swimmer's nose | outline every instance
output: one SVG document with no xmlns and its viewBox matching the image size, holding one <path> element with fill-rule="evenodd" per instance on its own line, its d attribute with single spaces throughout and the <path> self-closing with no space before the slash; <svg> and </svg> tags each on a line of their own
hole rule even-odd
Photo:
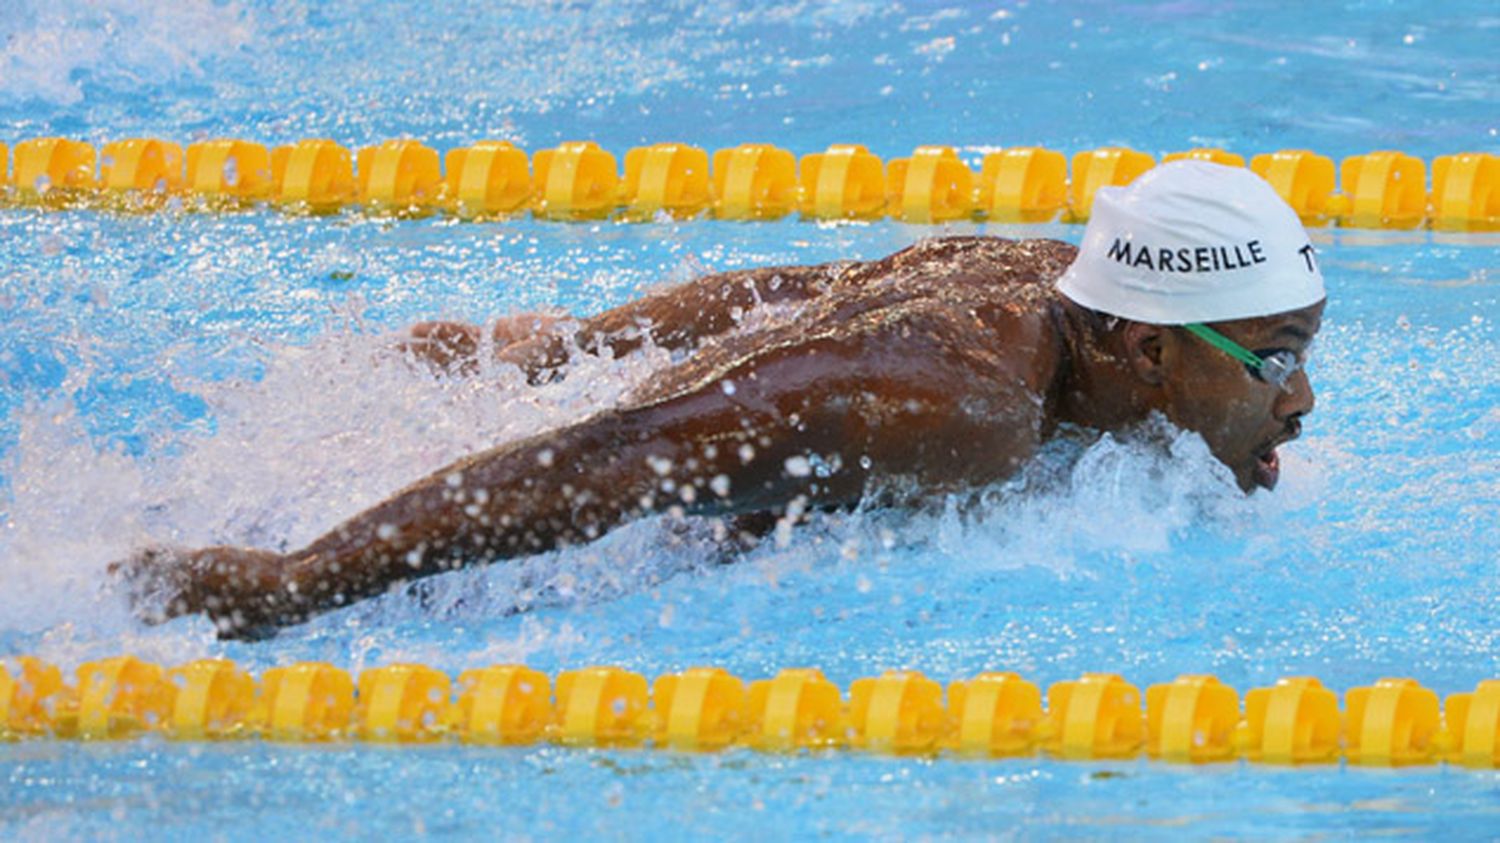
<svg viewBox="0 0 1500 843">
<path fill-rule="evenodd" d="M 1278 420 L 1286 421 L 1299 418 L 1311 412 L 1315 405 L 1315 394 L 1305 370 L 1298 370 L 1288 383 L 1289 389 L 1281 394 L 1272 411 Z"/>
</svg>

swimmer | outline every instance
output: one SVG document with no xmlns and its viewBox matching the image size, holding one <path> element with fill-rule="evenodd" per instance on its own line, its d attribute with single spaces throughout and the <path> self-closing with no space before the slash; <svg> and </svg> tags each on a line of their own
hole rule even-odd
<svg viewBox="0 0 1500 843">
<path fill-rule="evenodd" d="M 415 578 L 589 542 L 631 520 L 662 512 L 773 523 L 787 513 L 854 507 L 879 490 L 901 487 L 941 493 L 981 487 L 1010 477 L 1049 439 L 1066 430 L 1126 431 L 1157 415 L 1201 436 L 1245 492 L 1277 485 L 1280 447 L 1296 437 L 1315 397 L 1302 367 L 1325 308 L 1324 284 L 1308 237 L 1293 211 L 1248 169 L 1177 161 L 1155 168 L 1127 187 L 1100 189 L 1080 248 L 1057 241 L 956 237 L 926 241 L 878 261 L 749 270 L 709 276 L 573 324 L 536 316 L 499 323 L 492 352 L 537 382 L 562 377 L 573 350 L 626 355 L 648 342 L 687 354 L 612 407 L 573 425 L 469 456 L 411 485 L 293 553 L 216 546 L 195 551 L 149 549 L 112 568 L 126 577 L 138 612 L 151 620 L 204 611 L 224 637 L 257 637 Z M 482 347 L 480 328 L 431 322 L 412 333 L 411 351 L 452 371 L 473 371 Z M 765 319 L 739 321 L 744 313 L 776 303 Z"/>
</svg>

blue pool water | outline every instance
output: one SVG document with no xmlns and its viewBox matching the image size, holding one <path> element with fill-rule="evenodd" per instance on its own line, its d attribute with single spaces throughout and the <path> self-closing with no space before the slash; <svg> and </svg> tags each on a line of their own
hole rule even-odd
<svg viewBox="0 0 1500 843">
<path fill-rule="evenodd" d="M 726 567 L 714 563 L 708 525 L 634 524 L 587 548 L 448 577 L 319 619 L 263 644 L 219 643 L 201 618 L 142 628 L 103 576 L 104 565 L 147 542 L 297 545 L 458 455 L 569 422 L 611 402 L 664 360 L 582 361 L 562 384 L 525 388 L 510 371 L 447 381 L 411 369 L 390 352 L 393 332 L 421 318 L 475 319 L 538 308 L 586 315 L 707 270 L 882 255 L 939 232 L 1079 238 L 1078 227 L 677 223 L 656 225 L 497 223 L 163 213 L 148 217 L 0 210 L 0 655 L 36 654 L 63 666 L 126 652 L 166 663 L 222 654 L 253 670 L 313 658 L 355 669 L 406 659 L 448 670 L 519 660 L 548 672 L 603 662 L 653 675 L 709 663 L 754 680 L 788 666 L 819 665 L 837 684 L 903 666 L 943 681 L 1008 668 L 1044 684 L 1103 669 L 1142 685 L 1208 671 L 1241 690 L 1308 673 L 1338 690 L 1407 675 L 1446 695 L 1500 675 L 1500 381 L 1495 239 L 1421 233 L 1317 231 L 1332 298 L 1310 371 L 1320 400 L 1274 494 L 1240 496 L 1190 435 L 1165 455 L 1116 441 L 1045 454 L 1020 482 L 990 491 L 978 509 L 826 516 Z M 1336 158 L 1387 147 L 1421 156 L 1497 150 L 1498 17 L 1491 4 L 1055 3 L 396 3 L 18 2 L 0 11 L 0 143 L 57 133 L 97 142 L 141 134 L 186 141 L 229 134 L 274 144 L 323 135 L 354 147 L 406 135 L 444 149 L 496 136 L 533 150 L 584 137 L 613 150 L 671 139 L 711 148 L 767 140 L 801 153 L 852 140 L 889 159 L 921 143 L 954 143 L 972 164 L 989 148 L 1033 142 L 1069 152 L 1116 143 L 1155 153 L 1214 144 L 1245 154 L 1302 146 Z M 842 837 L 1493 836 L 1500 832 L 1500 776 L 1442 767 L 1400 771 L 997 761 L 512 749 L 179 745 L 147 740 L 111 746 L 47 742 L 0 745 L 0 835 L 10 839 L 387 835 Z"/>
</svg>

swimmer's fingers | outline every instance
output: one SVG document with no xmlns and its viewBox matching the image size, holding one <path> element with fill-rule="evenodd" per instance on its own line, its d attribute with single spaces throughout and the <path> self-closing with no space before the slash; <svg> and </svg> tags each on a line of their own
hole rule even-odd
<svg viewBox="0 0 1500 843">
<path fill-rule="evenodd" d="M 144 623 L 157 624 L 182 615 L 203 612 L 213 619 L 222 636 L 236 634 L 242 627 L 259 626 L 267 609 L 285 601 L 280 579 L 284 557 L 273 552 L 229 547 L 214 547 L 193 551 L 176 548 L 153 547 L 110 566 L 110 573 L 125 583 L 133 611 Z"/>
<path fill-rule="evenodd" d="M 497 351 L 514 344 L 529 341 L 552 332 L 563 317 L 539 313 L 522 313 L 498 318 L 494 323 L 492 329 L 492 335 Z"/>
<path fill-rule="evenodd" d="M 489 330 L 498 361 L 517 365 L 530 374 L 534 369 L 552 367 L 566 360 L 567 352 L 562 343 L 564 316 L 530 312 L 498 318 Z M 464 323 L 435 321 L 416 324 L 397 344 L 397 350 L 443 374 L 471 376 L 477 372 L 484 329 Z"/>
<path fill-rule="evenodd" d="M 422 322 L 409 329 L 409 336 L 398 342 L 398 350 L 437 369 L 451 373 L 469 374 L 475 368 L 481 333 L 479 328 L 469 324 L 453 322 Z"/>
<path fill-rule="evenodd" d="M 198 611 L 192 604 L 192 577 L 186 566 L 191 553 L 183 549 L 167 547 L 152 547 L 138 552 L 129 558 L 112 563 L 108 568 L 109 575 L 124 586 L 132 611 L 145 623 L 155 625 L 180 615 Z"/>
</svg>

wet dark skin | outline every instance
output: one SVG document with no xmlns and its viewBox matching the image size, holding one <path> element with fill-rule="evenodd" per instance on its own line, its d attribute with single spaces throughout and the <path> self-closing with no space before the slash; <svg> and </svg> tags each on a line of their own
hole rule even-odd
<svg viewBox="0 0 1500 843">
<path fill-rule="evenodd" d="M 623 523 L 654 513 L 751 518 L 797 510 L 854 506 L 872 489 L 897 486 L 939 493 L 983 486 L 1007 478 L 1063 426 L 1101 431 L 1128 430 L 1155 413 L 1200 434 L 1245 490 L 1276 483 L 1276 446 L 1295 437 L 1314 397 L 1300 370 L 1284 390 L 1254 379 L 1245 366 L 1179 328 L 1109 319 L 1057 295 L 1052 285 L 1076 254 L 1066 242 L 966 237 L 927 241 L 879 261 L 760 269 L 709 276 L 572 325 L 530 315 L 496 323 L 492 352 L 537 382 L 563 377 L 572 353 L 628 354 L 644 343 L 692 351 L 683 362 L 663 369 L 618 405 L 568 427 L 475 454 L 418 481 L 291 554 L 219 546 L 196 551 L 148 550 L 120 565 L 141 610 L 153 620 L 198 611 L 211 615 L 223 637 L 252 637 L 379 593 L 401 581 L 591 541 Z M 1213 325 L 1252 351 L 1287 347 L 1303 356 L 1321 324 L 1322 304 L 1282 314 Z M 481 329 L 450 323 L 428 323 L 413 330 L 406 347 L 415 357 L 452 371 L 473 371 Z M 767 318 L 740 324 L 756 307 Z"/>
</svg>

